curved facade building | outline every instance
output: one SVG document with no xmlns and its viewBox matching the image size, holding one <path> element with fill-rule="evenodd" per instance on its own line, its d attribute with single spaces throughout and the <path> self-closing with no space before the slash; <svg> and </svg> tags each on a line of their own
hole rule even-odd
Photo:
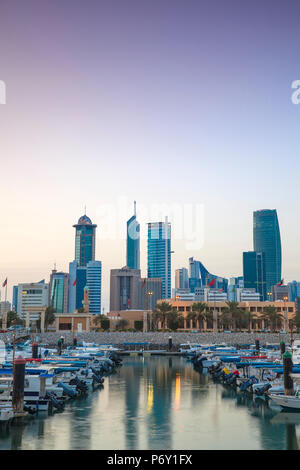
<svg viewBox="0 0 300 470">
<path fill-rule="evenodd" d="M 281 241 L 278 219 L 276 210 L 260 210 L 253 213 L 253 235 L 254 251 L 258 253 L 264 253 L 265 261 L 265 270 L 266 288 L 267 292 L 271 292 L 272 286 L 280 282 L 281 278 L 282 264 Z"/>
<path fill-rule="evenodd" d="M 140 269 L 140 226 L 136 218 L 136 204 L 134 204 L 134 214 L 127 222 L 127 256 L 126 265 L 131 269 Z"/>
</svg>

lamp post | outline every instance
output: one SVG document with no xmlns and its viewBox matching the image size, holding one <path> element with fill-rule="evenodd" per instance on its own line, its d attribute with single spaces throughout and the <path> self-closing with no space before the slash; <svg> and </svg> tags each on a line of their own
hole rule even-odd
<svg viewBox="0 0 300 470">
<path fill-rule="evenodd" d="M 149 326 L 150 332 L 152 329 L 152 321 L 153 305 L 153 291 L 148 291 L 148 308 L 149 306 L 151 311 L 150 316 Z"/>
<path fill-rule="evenodd" d="M 270 300 L 272 296 L 272 292 L 267 292 L 268 299 L 269 303 L 271 300 Z"/>
<path fill-rule="evenodd" d="M 287 334 L 288 332 L 288 314 L 286 304 L 287 300 L 288 302 L 288 297 L 286 296 L 283 297 L 284 303 L 284 330 Z"/>
</svg>

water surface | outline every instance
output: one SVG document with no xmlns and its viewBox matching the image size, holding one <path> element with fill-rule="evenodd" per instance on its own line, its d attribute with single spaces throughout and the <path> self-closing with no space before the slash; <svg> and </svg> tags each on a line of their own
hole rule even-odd
<svg viewBox="0 0 300 470">
<path fill-rule="evenodd" d="M 278 408 L 270 408 L 263 400 L 256 400 L 214 383 L 208 375 L 201 375 L 193 369 L 192 364 L 180 357 L 127 357 L 116 373 L 105 379 L 104 388 L 91 393 L 86 397 L 67 403 L 64 413 L 57 413 L 52 416 L 31 417 L 25 426 L 11 426 L 9 431 L 2 430 L 0 436 L 0 449 L 165 449 L 296 449 L 300 440 L 300 413 L 280 413 Z"/>
</svg>

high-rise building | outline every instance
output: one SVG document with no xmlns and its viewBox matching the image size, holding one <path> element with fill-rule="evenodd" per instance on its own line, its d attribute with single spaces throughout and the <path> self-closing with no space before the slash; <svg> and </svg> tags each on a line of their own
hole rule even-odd
<svg viewBox="0 0 300 470">
<path fill-rule="evenodd" d="M 175 271 L 175 289 L 187 289 L 189 288 L 189 284 L 188 269 L 184 268 L 180 268 Z"/>
<path fill-rule="evenodd" d="M 162 278 L 162 299 L 166 299 L 171 298 L 171 226 L 166 217 L 165 222 L 148 223 L 148 278 Z"/>
<path fill-rule="evenodd" d="M 18 284 L 18 303 L 17 301 L 18 309 L 18 316 L 25 320 L 26 318 L 26 307 L 44 307 L 49 305 L 49 284 L 46 284 L 44 280 L 36 283 L 24 283 Z M 39 313 L 35 314 L 30 314 L 30 320 L 39 320 Z"/>
<path fill-rule="evenodd" d="M 75 259 L 79 266 L 86 266 L 89 261 L 95 261 L 95 234 L 97 225 L 93 224 L 90 218 L 84 215 L 78 219 L 78 223 L 72 226 L 75 228 Z"/>
<path fill-rule="evenodd" d="M 140 226 L 136 218 L 136 202 L 134 202 L 134 214 L 127 222 L 127 266 L 131 269 L 140 269 Z"/>
<path fill-rule="evenodd" d="M 4 316 L 2 315 L 10 311 L 11 309 L 11 303 L 8 301 L 1 301 L 0 304 L 0 317 Z"/>
<path fill-rule="evenodd" d="M 253 237 L 254 251 L 258 253 L 264 253 L 265 258 L 266 288 L 267 296 L 273 286 L 280 282 L 281 278 L 282 263 L 280 231 L 277 214 L 277 210 L 261 210 L 253 212 Z"/>
<path fill-rule="evenodd" d="M 297 297 L 300 297 L 300 282 L 298 282 L 294 280 L 288 283 L 289 293 L 289 301 L 290 301 L 294 302 Z"/>
<path fill-rule="evenodd" d="M 243 252 L 243 267 L 244 289 L 253 289 L 260 294 L 260 300 L 263 301 L 267 300 L 266 278 L 265 263 L 265 253 L 258 253 L 254 251 Z"/>
<path fill-rule="evenodd" d="M 156 307 L 157 301 L 162 298 L 162 278 L 140 278 L 140 300 L 139 304 L 141 309 L 150 310 L 154 310 Z"/>
<path fill-rule="evenodd" d="M 189 258 L 190 276 L 189 281 L 189 285 L 191 292 L 195 292 L 195 288 L 202 287 L 209 287 L 209 283 L 214 279 L 214 288 L 222 289 L 227 293 L 228 283 L 228 279 L 212 274 L 206 269 L 202 262 L 194 260 L 193 256 L 192 258 Z"/>
<path fill-rule="evenodd" d="M 279 300 L 288 301 L 289 295 L 289 289 L 287 285 L 274 285 L 276 286 L 272 286 L 272 301 L 277 301 Z"/>
<path fill-rule="evenodd" d="M 18 286 L 16 285 L 14 286 L 13 287 L 13 292 L 12 303 L 12 307 L 13 311 L 17 313 L 18 311 Z"/>
<path fill-rule="evenodd" d="M 69 287 L 68 312 L 71 313 L 80 308 L 82 308 L 82 303 L 84 296 L 84 288 L 87 282 L 87 266 L 80 266 L 76 260 L 69 263 Z"/>
<path fill-rule="evenodd" d="M 68 313 L 68 302 L 69 274 L 62 272 L 58 272 L 55 268 L 50 275 L 49 296 L 49 305 L 54 309 L 56 313 Z"/>
<path fill-rule="evenodd" d="M 116 311 L 134 309 L 139 309 L 140 295 L 140 270 L 134 270 L 129 268 L 126 266 L 121 269 L 112 269 L 110 276 L 110 311 Z"/>
<path fill-rule="evenodd" d="M 89 289 L 89 314 L 101 314 L 101 294 L 102 272 L 102 265 L 101 261 L 90 261 L 87 265 L 87 286 Z"/>
</svg>

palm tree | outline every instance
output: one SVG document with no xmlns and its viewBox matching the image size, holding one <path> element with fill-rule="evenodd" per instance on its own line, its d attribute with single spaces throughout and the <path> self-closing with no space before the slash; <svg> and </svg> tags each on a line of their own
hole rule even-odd
<svg viewBox="0 0 300 470">
<path fill-rule="evenodd" d="M 251 322 L 255 319 L 257 318 L 255 314 L 249 310 L 245 310 L 244 312 L 245 326 L 247 325 L 249 334 L 251 331 Z"/>
<path fill-rule="evenodd" d="M 194 313 L 196 314 L 196 318 L 199 323 L 200 328 L 199 329 L 201 333 L 201 327 L 202 321 L 206 319 L 206 311 L 207 307 L 206 303 L 202 302 L 194 302 L 192 306 L 192 312 L 189 313 Z"/>
<path fill-rule="evenodd" d="M 262 315 L 262 319 L 267 320 L 271 325 L 271 330 L 273 331 L 277 329 L 278 322 L 280 321 L 280 324 L 282 320 L 282 316 L 277 312 L 277 310 L 275 306 L 265 306 L 263 309 Z"/>
<path fill-rule="evenodd" d="M 45 326 L 46 332 L 48 327 L 48 326 L 54 322 L 56 317 L 55 314 L 56 310 L 50 306 L 46 308 L 45 313 Z"/>
<path fill-rule="evenodd" d="M 161 321 L 162 327 L 164 330 L 166 327 L 168 316 L 171 314 L 177 313 L 177 309 L 167 302 L 166 301 L 162 301 L 156 305 L 156 309 L 154 312 L 154 320 L 157 324 L 157 321 Z"/>
<path fill-rule="evenodd" d="M 196 320 L 197 316 L 196 312 L 192 311 L 188 312 L 188 313 L 186 317 L 187 320 L 192 320 L 193 323 Z"/>
<path fill-rule="evenodd" d="M 229 317 L 231 319 L 233 327 L 236 330 L 238 326 L 240 328 L 243 316 L 243 309 L 240 308 L 238 302 L 232 301 L 226 301 L 227 307 L 224 308 L 222 318 L 225 313 L 224 320 L 225 318 L 228 324 Z"/>
</svg>

